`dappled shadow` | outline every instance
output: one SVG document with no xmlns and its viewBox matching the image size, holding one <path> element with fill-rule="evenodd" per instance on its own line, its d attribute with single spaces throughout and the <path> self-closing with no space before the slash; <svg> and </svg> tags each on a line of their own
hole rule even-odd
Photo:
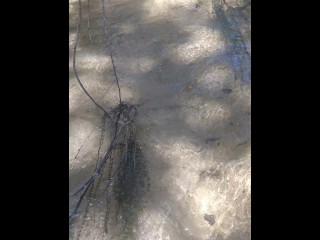
<svg viewBox="0 0 320 240">
<path fill-rule="evenodd" d="M 221 26 L 220 30 L 225 42 L 227 53 L 229 54 L 233 64 L 233 67 L 236 79 L 246 82 L 251 82 L 251 61 L 244 38 L 241 32 L 239 24 L 239 20 L 244 19 L 244 14 L 241 10 L 232 8 L 223 9 L 223 5 L 221 0 L 213 0 L 213 8 L 219 22 L 220 22 Z"/>
<path fill-rule="evenodd" d="M 141 107 L 137 123 L 138 138 L 141 140 L 151 178 L 151 190 L 143 198 L 147 198 L 146 212 L 153 212 L 153 216 L 141 216 L 149 225 L 159 214 L 169 223 L 165 225 L 171 234 L 172 239 L 203 239 L 196 235 L 205 229 L 207 235 L 212 231 L 219 232 L 219 224 L 223 223 L 223 218 L 218 218 L 213 226 L 204 218 L 205 214 L 220 216 L 217 212 L 195 213 L 188 208 L 199 204 L 194 197 L 199 195 L 194 188 L 186 192 L 179 188 L 182 177 L 173 177 L 177 170 L 185 165 L 187 169 L 198 180 L 200 185 L 211 181 L 218 186 L 223 186 L 227 172 L 221 167 L 218 171 L 216 166 L 226 166 L 230 169 L 247 156 L 250 145 L 250 101 L 242 98 L 243 89 L 250 90 L 234 80 L 241 72 L 235 63 L 235 59 L 228 57 L 232 43 L 223 25 L 219 25 L 225 16 L 221 9 L 216 9 L 218 19 L 202 21 L 192 27 L 202 26 L 217 32 L 225 39 L 226 50 L 213 48 L 212 52 L 204 52 L 192 58 L 181 59 L 175 50 L 180 46 L 192 43 L 195 36 L 182 25 L 181 21 L 177 25 L 174 21 L 156 16 L 149 21 L 145 21 L 148 11 L 144 6 L 144 1 L 134 1 L 130 3 L 133 8 L 128 9 L 128 1 L 119 1 L 113 5 L 114 13 L 110 20 L 115 21 L 125 11 L 127 17 L 112 25 L 111 36 L 113 40 L 112 48 L 124 99 L 139 103 L 147 99 L 147 103 Z M 75 104 L 70 113 L 70 124 L 79 119 L 92 122 L 95 127 L 103 115 L 91 103 L 83 104 L 90 101 L 85 94 L 73 95 Z M 85 168 L 76 169 L 70 172 L 70 188 L 71 192 L 84 181 L 94 167 L 94 157 L 88 157 L 97 150 L 92 149 L 81 156 L 89 161 Z M 104 87 L 108 88 L 114 80 L 110 66 L 101 71 L 101 76 L 93 75 L 94 81 L 87 77 L 88 84 L 94 85 L 98 82 Z M 111 99 L 116 99 L 116 94 L 110 98 L 101 94 L 102 88 L 93 88 L 92 93 L 108 108 L 112 107 Z M 228 237 L 235 240 L 239 233 L 231 229 Z M 188 14 L 193 14 L 200 7 L 194 6 L 194 9 L 182 9 Z M 84 77 L 90 69 L 79 68 L 80 77 Z M 215 234 L 213 239 L 223 239 L 229 234 L 219 235 Z M 94 49 L 97 52 L 102 49 L 102 43 Z M 83 41 L 88 41 L 88 37 L 84 37 Z M 225 189 L 223 193 L 231 190 Z M 189 50 L 195 51 L 196 47 Z M 173 162 L 176 157 L 178 162 Z"/>
</svg>

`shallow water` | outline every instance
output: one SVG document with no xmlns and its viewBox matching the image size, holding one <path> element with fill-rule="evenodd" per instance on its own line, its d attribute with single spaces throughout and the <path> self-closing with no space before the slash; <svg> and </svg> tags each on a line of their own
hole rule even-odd
<svg viewBox="0 0 320 240">
<path fill-rule="evenodd" d="M 242 11 L 227 8 L 218 0 L 111 0 L 104 1 L 109 29 L 108 35 L 112 41 L 111 46 L 120 83 L 122 100 L 137 104 L 148 100 L 139 110 L 139 114 L 136 121 L 137 137 L 140 142 L 148 175 L 149 190 L 140 196 L 142 204 L 132 220 L 132 229 L 131 234 L 113 239 L 179 240 L 192 239 L 203 240 L 208 239 L 251 240 L 251 125 L 250 6 Z M 78 1 L 70 0 L 70 63 L 69 100 L 70 126 L 69 135 L 70 149 L 69 153 L 70 163 L 70 193 L 82 184 L 94 169 L 99 143 L 102 113 L 83 92 L 76 81 L 72 68 L 72 54 L 78 14 Z M 90 0 L 90 35 L 87 30 L 88 20 L 87 1 L 82 2 L 83 15 L 81 35 L 77 56 L 77 65 L 79 76 L 88 90 L 103 107 L 110 109 L 118 104 L 118 95 L 109 55 L 105 48 L 105 39 L 101 1 Z M 102 229 L 102 203 L 89 205 L 89 212 L 79 239 L 110 239 Z M 70 239 L 76 239 L 77 227 L 70 225 Z M 108 145 L 108 135 L 111 129 L 106 129 L 106 135 L 102 149 Z M 70 206 L 74 205 L 71 199 Z"/>
</svg>

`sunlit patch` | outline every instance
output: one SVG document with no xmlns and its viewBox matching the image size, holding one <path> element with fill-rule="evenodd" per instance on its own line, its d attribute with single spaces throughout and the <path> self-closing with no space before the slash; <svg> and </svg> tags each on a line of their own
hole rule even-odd
<svg viewBox="0 0 320 240">
<path fill-rule="evenodd" d="M 214 65 L 210 66 L 201 72 L 199 77 L 197 80 L 197 86 L 198 90 L 207 92 L 211 94 L 212 95 L 219 93 L 221 93 L 221 91 L 224 87 L 226 85 L 234 81 L 234 75 L 231 67 L 225 64 L 212 64 Z"/>
<path fill-rule="evenodd" d="M 152 17 L 154 16 L 161 15 L 162 17 L 170 13 L 169 11 L 176 8 L 182 7 L 187 8 L 191 8 L 197 5 L 198 0 L 154 0 L 152 1 L 147 1 L 144 3 L 144 7 L 148 12 L 148 17 Z"/>
<path fill-rule="evenodd" d="M 83 55 L 79 54 L 79 55 L 77 58 L 77 69 L 82 70 L 88 70 L 89 72 L 95 70 L 93 71 L 101 72 L 104 70 L 105 70 L 111 65 L 111 61 L 109 57 L 104 55 L 100 55 L 94 54 Z"/>
<path fill-rule="evenodd" d="M 216 222 L 215 223 L 216 231 L 225 236 L 229 235 L 237 229 L 247 228 L 250 224 L 250 176 L 250 153 L 246 157 L 239 161 L 220 166 L 220 168 L 224 173 L 223 179 L 216 179 L 216 180 L 208 178 L 206 181 L 201 183 L 196 189 L 193 196 L 196 202 L 195 208 L 199 211 L 205 214 L 214 214 Z"/>
<path fill-rule="evenodd" d="M 193 28 L 195 29 L 190 29 L 190 32 L 192 32 L 192 36 L 189 38 L 188 42 L 180 45 L 176 50 L 177 60 L 182 62 L 184 64 L 189 64 L 196 61 L 197 59 L 211 56 L 214 52 L 218 50 L 223 49 L 223 42 L 219 41 L 219 37 L 218 33 L 206 27 L 197 26 Z"/>
<path fill-rule="evenodd" d="M 124 22 L 120 24 L 118 32 L 122 33 L 123 34 L 133 34 L 136 29 L 136 28 L 132 23 L 128 22 Z"/>
<path fill-rule="evenodd" d="M 69 33 L 69 47 L 73 46 L 76 38 L 76 33 Z"/>
<path fill-rule="evenodd" d="M 214 126 L 214 124 L 221 123 L 228 119 L 230 117 L 231 113 L 230 109 L 227 105 L 223 105 L 214 100 L 206 100 L 205 103 L 201 103 L 197 109 L 193 109 L 188 112 L 185 116 L 185 121 L 191 128 L 196 129 L 201 128 L 205 125 L 206 126 Z M 199 102 L 199 99 L 194 98 L 196 99 L 190 99 L 189 102 L 190 105 L 195 105 L 193 104 Z"/>
<path fill-rule="evenodd" d="M 99 132 L 98 127 L 94 125 L 95 123 L 90 121 L 81 119 L 80 117 L 76 119 L 71 119 L 71 123 L 69 129 L 69 163 L 71 169 L 81 168 L 82 166 L 78 164 L 83 163 L 78 159 L 82 159 L 82 157 L 90 152 L 95 150 L 95 145 L 97 141 L 97 136 Z M 87 162 L 92 159 L 90 157 Z"/>
<path fill-rule="evenodd" d="M 76 8 L 78 7 L 76 3 L 79 1 L 77 0 L 69 0 L 69 12 L 70 12 Z"/>
<path fill-rule="evenodd" d="M 139 229 L 138 236 L 139 234 L 139 239 L 144 240 L 148 240 L 152 239 L 156 240 L 160 240 L 167 239 L 162 237 L 166 234 L 164 229 L 166 221 L 166 217 L 165 214 L 161 213 L 161 212 L 150 209 L 148 209 L 143 212 L 138 218 L 138 223 Z"/>
<path fill-rule="evenodd" d="M 207 229 L 202 231 L 201 237 L 205 238 L 217 231 L 222 235 L 226 237 L 238 229 L 247 228 L 250 223 L 250 193 L 251 189 L 250 160 L 250 152 L 240 159 L 234 159 L 227 163 L 221 163 L 215 166 L 219 174 L 212 174 L 200 181 L 199 170 L 204 167 L 202 156 L 197 153 L 196 149 L 186 138 L 173 138 L 168 140 L 169 145 L 163 146 L 158 146 L 162 151 L 158 153 L 170 163 L 171 167 L 164 176 L 168 185 L 167 188 L 171 196 L 178 202 L 182 203 L 195 213 L 200 214 L 201 218 L 197 217 L 197 223 L 199 228 Z M 204 216 L 211 216 L 213 219 L 210 225 Z M 212 227 L 208 233 L 208 226 Z M 212 171 L 212 173 L 216 173 L 217 171 Z M 214 166 L 210 163 L 211 168 Z"/>
</svg>

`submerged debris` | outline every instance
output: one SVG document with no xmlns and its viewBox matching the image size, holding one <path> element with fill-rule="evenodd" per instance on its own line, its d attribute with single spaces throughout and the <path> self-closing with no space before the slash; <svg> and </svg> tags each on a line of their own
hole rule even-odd
<svg viewBox="0 0 320 240">
<path fill-rule="evenodd" d="M 221 179 L 222 177 L 222 172 L 220 170 L 216 170 L 211 168 L 212 169 L 210 169 L 206 171 L 202 171 L 199 176 L 200 176 L 201 181 L 202 180 L 204 180 L 209 178 L 210 179 Z"/>
<path fill-rule="evenodd" d="M 228 88 L 224 88 L 221 90 L 224 94 L 228 94 L 232 93 L 232 89 Z"/>
<path fill-rule="evenodd" d="M 205 143 L 214 142 L 220 139 L 219 137 L 210 137 L 206 139 L 205 142 Z"/>
<path fill-rule="evenodd" d="M 137 116 L 138 106 L 122 102 L 110 112 L 112 133 L 110 145 L 105 154 L 100 160 L 91 176 L 86 182 L 73 196 L 76 197 L 79 195 L 76 206 L 69 218 L 71 223 L 78 216 L 83 216 L 83 220 L 80 226 L 78 235 L 81 235 L 81 231 L 89 213 L 89 206 L 92 206 L 105 212 L 104 223 L 104 229 L 109 236 L 123 236 L 124 240 L 128 236 L 132 234 L 133 228 L 133 220 L 138 212 L 142 203 L 141 199 L 143 195 L 147 191 L 146 187 L 147 173 L 144 163 L 141 148 L 136 139 L 135 117 Z M 95 199 L 101 199 L 105 206 L 100 206 Z M 82 201 L 87 198 L 90 201 Z M 77 215 L 79 209 L 80 213 Z"/>
<path fill-rule="evenodd" d="M 215 224 L 215 217 L 212 213 L 211 215 L 206 214 L 205 213 L 204 218 L 211 226 Z"/>
</svg>

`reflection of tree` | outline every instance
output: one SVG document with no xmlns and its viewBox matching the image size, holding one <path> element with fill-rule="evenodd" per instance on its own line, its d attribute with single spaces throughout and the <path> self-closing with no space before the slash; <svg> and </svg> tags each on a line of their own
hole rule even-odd
<svg viewBox="0 0 320 240">
<path fill-rule="evenodd" d="M 239 24 L 239 20 L 243 18 L 241 11 L 245 7 L 237 8 L 231 7 L 228 6 L 226 10 L 224 10 L 220 0 L 214 0 L 214 6 L 215 12 L 219 22 L 222 26 L 221 31 L 224 39 L 227 52 L 232 62 L 233 68 L 235 74 L 235 78 L 248 83 L 251 79 L 250 59 L 250 55 L 248 51 L 243 37 L 240 28 Z M 226 4 L 225 0 L 221 0 Z"/>
</svg>

